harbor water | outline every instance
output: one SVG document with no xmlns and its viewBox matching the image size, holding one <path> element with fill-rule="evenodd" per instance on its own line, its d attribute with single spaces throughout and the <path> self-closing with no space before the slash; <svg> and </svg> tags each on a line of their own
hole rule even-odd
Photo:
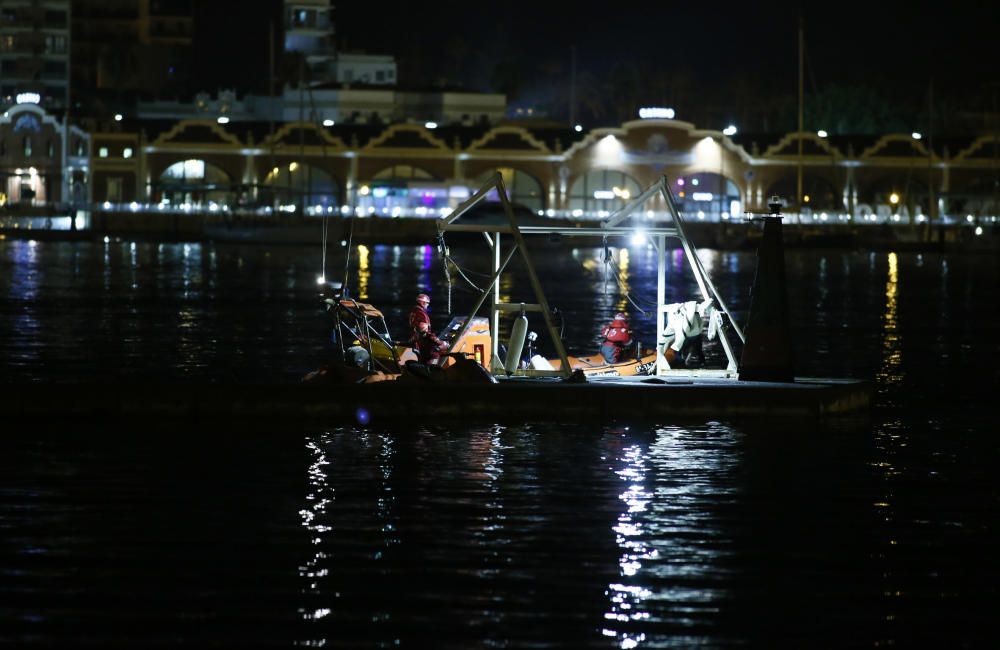
<svg viewBox="0 0 1000 650">
<path fill-rule="evenodd" d="M 572 648 L 897 646 L 982 647 L 992 642 L 1000 578 L 995 397 L 1000 381 L 1000 259 L 994 256 L 799 249 L 785 253 L 798 375 L 869 378 L 877 387 L 870 419 L 840 423 L 687 421 L 589 423 L 443 426 L 371 422 L 353 427 L 306 428 L 291 422 L 270 432 L 244 432 L 236 425 L 206 432 L 139 420 L 111 429 L 69 422 L 62 431 L 36 431 L 28 421 L 0 426 L 0 647 L 301 647 Z M 317 275 L 324 272 L 319 248 L 111 241 L 0 241 L 0 384 L 50 384 L 53 401 L 78 383 L 293 383 L 329 355 L 329 328 L 317 296 Z M 598 330 L 617 311 L 629 311 L 639 340 L 654 340 L 655 252 L 642 245 L 611 251 L 538 240 L 530 248 L 571 353 L 596 352 Z M 347 281 L 355 296 L 379 306 L 399 339 L 415 293 L 429 292 L 435 329 L 469 310 L 489 264 L 484 247 L 457 245 L 451 250 L 470 283 L 453 272 L 451 289 L 433 247 L 340 246 L 327 252 L 325 276 Z M 701 258 L 737 321 L 745 322 L 755 261 L 753 253 L 706 250 Z M 696 298 L 676 251 L 670 258 L 668 302 Z M 518 268 L 500 283 L 505 300 L 532 300 L 526 275 Z M 540 320 L 531 320 L 543 354 L 551 354 Z M 710 362 L 722 353 L 709 343 Z"/>
</svg>

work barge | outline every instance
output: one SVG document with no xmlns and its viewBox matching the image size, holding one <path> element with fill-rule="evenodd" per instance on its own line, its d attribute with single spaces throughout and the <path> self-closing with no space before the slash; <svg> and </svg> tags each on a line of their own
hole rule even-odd
<svg viewBox="0 0 1000 650">
<path fill-rule="evenodd" d="M 400 363 L 401 374 L 388 381 L 251 385 L 189 384 L 151 385 L 136 384 L 60 386 L 58 392 L 45 385 L 10 386 L 0 396 L 0 405 L 9 418 L 53 422 L 155 423 L 277 429 L 291 426 L 375 425 L 397 423 L 420 426 L 449 423 L 598 423 L 761 420 L 825 420 L 866 416 L 871 406 L 872 384 L 865 380 L 795 377 L 785 286 L 780 203 L 771 202 L 772 215 L 758 218 L 763 228 L 748 320 L 743 329 L 733 319 L 689 241 L 665 176 L 596 228 L 518 226 L 499 174 L 438 224 L 446 265 L 449 259 L 443 236 L 453 232 L 480 233 L 489 249 L 493 273 L 467 318 L 454 319 L 450 339 L 456 366 L 460 360 L 477 371 L 457 378 L 446 369 L 418 373 Z M 542 285 L 534 270 L 525 237 L 533 235 L 634 237 L 639 227 L 658 255 L 657 294 L 657 345 L 646 375 L 610 376 L 574 370 L 554 322 Z M 665 304 L 667 238 L 678 240 L 697 286 L 709 331 L 719 341 L 726 363 L 720 368 L 687 368 L 669 358 L 669 317 L 678 306 Z M 540 314 L 556 357 L 551 364 L 525 363 L 499 347 L 500 318 Z M 502 301 L 498 281 L 516 254 L 521 256 L 534 296 L 523 302 Z M 507 223 L 465 224 L 460 218 L 494 189 L 507 216 Z M 486 320 L 478 314 L 485 306 L 492 335 L 486 357 L 458 348 L 467 327 Z M 651 223 L 641 218 L 643 204 L 658 193 L 669 207 L 671 221 Z M 520 350 L 524 342 L 512 340 L 509 348 Z"/>
</svg>

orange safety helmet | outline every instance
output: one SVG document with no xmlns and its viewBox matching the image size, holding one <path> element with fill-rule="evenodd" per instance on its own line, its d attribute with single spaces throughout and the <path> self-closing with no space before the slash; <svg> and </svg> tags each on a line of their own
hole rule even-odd
<svg viewBox="0 0 1000 650">
<path fill-rule="evenodd" d="M 426 293 L 421 293 L 416 296 L 416 302 L 420 303 L 426 306 L 430 303 L 430 298 Z"/>
</svg>

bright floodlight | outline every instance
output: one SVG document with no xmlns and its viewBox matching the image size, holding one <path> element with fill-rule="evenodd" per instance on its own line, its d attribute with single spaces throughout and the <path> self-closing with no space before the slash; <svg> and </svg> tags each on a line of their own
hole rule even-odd
<svg viewBox="0 0 1000 650">
<path fill-rule="evenodd" d="M 889 199 L 891 204 L 895 205 L 899 203 L 900 198 L 898 194 L 894 192 L 890 195 Z"/>
<path fill-rule="evenodd" d="M 637 229 L 631 238 L 631 243 L 634 245 L 642 245 L 646 240 L 646 234 L 644 230 L 640 229 Z"/>
<path fill-rule="evenodd" d="M 425 128 L 430 129 L 436 129 L 438 125 L 437 123 L 432 121 L 429 121 L 424 124 Z"/>
<path fill-rule="evenodd" d="M 914 140 L 918 140 L 922 139 L 922 134 L 918 132 L 914 132 L 910 135 Z"/>
<path fill-rule="evenodd" d="M 227 116 L 219 116 L 216 121 L 220 124 L 228 124 L 230 120 L 231 119 Z"/>
<path fill-rule="evenodd" d="M 317 278 L 317 285 L 321 285 L 325 284 L 326 280 L 325 276 L 320 274 Z"/>
<path fill-rule="evenodd" d="M 582 132 L 583 128 L 582 125 L 578 124 L 576 126 L 575 124 L 574 130 L 577 132 Z"/>
<path fill-rule="evenodd" d="M 817 135 L 821 138 L 825 138 L 829 135 L 828 134 L 825 130 L 821 129 L 817 131 Z"/>
<path fill-rule="evenodd" d="M 737 132 L 737 128 L 733 125 L 729 125 L 723 130 L 723 134 L 727 136 L 732 136 L 736 134 Z"/>
<path fill-rule="evenodd" d="M 335 122 L 331 119 L 324 119 L 322 123 L 324 127 L 329 127 L 334 126 Z"/>
<path fill-rule="evenodd" d="M 122 121 L 123 117 L 124 116 L 120 113 L 116 113 L 114 116 L 114 120 L 119 122 Z"/>
</svg>

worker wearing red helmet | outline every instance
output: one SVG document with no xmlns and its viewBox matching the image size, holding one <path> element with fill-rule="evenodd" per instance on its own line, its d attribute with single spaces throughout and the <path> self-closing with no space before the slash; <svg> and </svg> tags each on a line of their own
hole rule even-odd
<svg viewBox="0 0 1000 650">
<path fill-rule="evenodd" d="M 619 312 L 615 316 L 612 322 L 605 326 L 602 331 L 601 353 L 607 363 L 616 363 L 622 360 L 624 351 L 632 343 L 632 331 L 629 326 L 627 313 Z"/>
<path fill-rule="evenodd" d="M 421 293 L 416 296 L 416 303 L 409 313 L 409 325 L 411 329 L 411 344 L 418 354 L 421 363 L 427 363 L 435 361 L 440 357 L 440 351 L 448 346 L 439 339 L 431 332 L 431 322 L 428 310 L 430 298 L 426 293 Z"/>
</svg>

